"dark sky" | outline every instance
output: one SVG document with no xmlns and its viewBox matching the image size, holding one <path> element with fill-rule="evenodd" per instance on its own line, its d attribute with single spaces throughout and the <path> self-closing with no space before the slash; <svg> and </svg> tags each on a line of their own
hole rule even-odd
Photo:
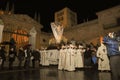
<svg viewBox="0 0 120 80">
<path fill-rule="evenodd" d="M 96 13 L 97 12 L 102 11 L 102 10 L 110 8 L 117 5 L 120 5 L 120 0 L 0 0 L 0 7 L 1 9 L 5 9 L 6 5 L 6 4 L 8 1 L 10 5 L 13 4 L 14 4 L 15 9 L 15 13 L 23 14 L 27 14 L 32 17 L 34 18 L 35 12 L 39 13 L 40 15 L 40 22 L 44 27 L 43 31 L 48 31 L 49 33 L 50 26 L 50 22 L 53 22 L 54 20 L 54 12 L 58 11 L 64 8 L 64 7 L 68 7 L 69 8 L 73 11 L 77 13 L 78 19 L 78 24 L 83 22 L 84 18 L 86 21 L 88 17 L 88 20 L 91 20 L 97 18 Z"/>
</svg>

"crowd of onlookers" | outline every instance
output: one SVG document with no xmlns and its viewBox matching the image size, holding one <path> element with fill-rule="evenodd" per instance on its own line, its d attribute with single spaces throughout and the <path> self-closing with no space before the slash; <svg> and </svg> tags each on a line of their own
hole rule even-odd
<svg viewBox="0 0 120 80">
<path fill-rule="evenodd" d="M 8 56 L 7 54 L 7 50 L 6 52 L 5 46 L 0 46 L 0 69 L 4 69 L 5 67 L 5 62 L 9 61 L 8 62 L 8 64 L 7 65 L 9 66 L 7 66 L 9 70 L 10 68 L 10 70 L 13 69 L 15 60 L 17 60 L 16 68 L 17 66 L 19 69 L 23 68 L 27 69 L 30 68 L 30 63 L 31 62 L 32 62 L 32 66 L 31 67 L 33 67 L 34 69 L 36 61 L 39 65 L 40 59 L 40 53 L 38 49 L 32 50 L 30 46 L 26 47 L 27 48 L 20 47 L 18 51 L 17 51 L 15 47 L 10 47 L 9 51 L 8 52 Z M 23 64 L 25 65 L 22 65 Z"/>
</svg>

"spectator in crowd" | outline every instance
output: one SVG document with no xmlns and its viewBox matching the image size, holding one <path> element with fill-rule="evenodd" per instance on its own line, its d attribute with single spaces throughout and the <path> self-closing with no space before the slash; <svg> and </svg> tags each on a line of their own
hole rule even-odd
<svg viewBox="0 0 120 80">
<path fill-rule="evenodd" d="M 119 41 L 118 41 L 115 33 L 113 32 L 109 32 L 107 36 L 104 37 L 103 41 L 107 48 L 107 52 L 110 59 L 110 66 L 112 74 L 112 80 L 119 80 L 120 74 L 120 68 L 119 70 L 120 66 L 120 56 L 119 45 Z"/>
<path fill-rule="evenodd" d="M 38 49 L 35 50 L 33 50 L 31 57 L 32 62 L 32 66 L 34 69 L 36 65 L 37 67 L 37 63 L 39 67 L 40 59 L 40 53 Z"/>
<path fill-rule="evenodd" d="M 87 68 L 91 68 L 92 64 L 92 51 L 90 46 L 88 46 L 90 45 L 86 46 L 86 49 L 84 53 L 84 67 Z"/>
<path fill-rule="evenodd" d="M 30 46 L 27 46 L 25 50 L 24 49 L 25 55 L 25 59 L 24 68 L 27 69 L 30 67 L 30 63 L 31 55 L 32 51 Z"/>
<path fill-rule="evenodd" d="M 11 47 L 9 51 L 9 69 L 13 69 L 13 63 L 15 60 L 16 55 L 17 53 L 15 49 L 16 48 Z"/>
<path fill-rule="evenodd" d="M 21 70 L 22 64 L 23 60 L 24 62 L 25 57 L 25 53 L 22 47 L 20 47 L 18 53 L 18 62 L 19 60 L 18 64 L 18 68 L 20 68 Z"/>
<path fill-rule="evenodd" d="M 4 67 L 4 63 L 6 59 L 5 53 L 6 55 L 5 46 L 0 46 L 0 69 L 3 69 Z"/>
</svg>

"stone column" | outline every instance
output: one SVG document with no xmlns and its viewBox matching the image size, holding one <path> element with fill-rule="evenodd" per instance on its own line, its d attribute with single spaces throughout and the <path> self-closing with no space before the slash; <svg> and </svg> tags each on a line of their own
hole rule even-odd
<svg viewBox="0 0 120 80">
<path fill-rule="evenodd" d="M 35 49 L 36 45 L 36 35 L 37 33 L 34 27 L 30 30 L 30 31 L 29 44 L 33 45 L 30 47 L 33 49 Z"/>
<path fill-rule="evenodd" d="M 4 27 L 5 26 L 0 24 L 0 44 L 2 41 L 2 36 Z"/>
</svg>

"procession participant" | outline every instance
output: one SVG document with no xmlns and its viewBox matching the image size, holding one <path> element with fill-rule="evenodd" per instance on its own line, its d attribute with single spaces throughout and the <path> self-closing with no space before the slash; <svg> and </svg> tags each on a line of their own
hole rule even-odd
<svg viewBox="0 0 120 80">
<path fill-rule="evenodd" d="M 102 42 L 99 48 L 98 46 L 98 49 L 96 55 L 98 58 L 98 70 L 103 71 L 107 71 L 105 70 L 110 71 L 110 67 L 109 60 L 107 55 L 107 51 L 106 47 Z"/>
<path fill-rule="evenodd" d="M 69 47 L 68 43 L 66 44 L 65 45 L 64 49 L 65 57 L 64 66 L 64 70 L 68 70 L 67 69 L 68 60 L 67 62 L 68 59 L 68 51 Z"/>
<path fill-rule="evenodd" d="M 41 59 L 41 63 L 39 63 L 43 66 L 49 66 L 49 61 L 47 48 L 42 48 L 40 51 Z"/>
<path fill-rule="evenodd" d="M 74 52 L 73 45 L 71 44 L 69 44 L 67 53 L 65 54 L 67 54 L 66 57 L 66 67 L 67 65 L 66 70 L 69 71 L 75 71 L 75 64 L 74 57 L 75 53 Z"/>
<path fill-rule="evenodd" d="M 77 51 L 75 55 L 76 56 L 75 59 L 75 67 L 78 68 L 83 68 L 84 67 L 83 60 L 83 52 L 86 50 L 84 50 L 82 45 L 79 45 Z"/>
<path fill-rule="evenodd" d="M 65 66 L 65 48 L 64 44 L 62 44 L 59 55 L 59 59 L 58 68 L 59 70 L 63 70 Z"/>
</svg>

